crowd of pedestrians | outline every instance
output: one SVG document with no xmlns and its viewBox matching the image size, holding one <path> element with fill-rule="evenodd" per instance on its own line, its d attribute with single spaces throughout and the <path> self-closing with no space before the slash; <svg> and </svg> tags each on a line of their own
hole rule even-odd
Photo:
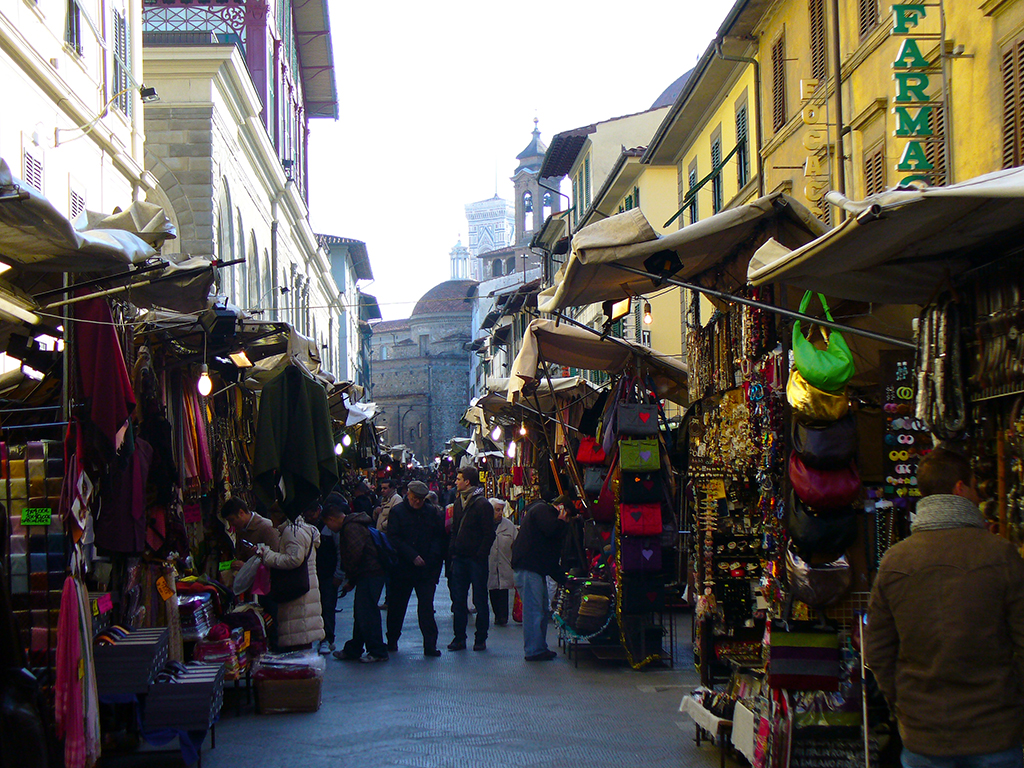
<svg viewBox="0 0 1024 768">
<path fill-rule="evenodd" d="M 255 555 L 270 569 L 272 583 L 286 572 L 306 568 L 309 589 L 288 601 L 274 599 L 274 590 L 259 600 L 275 620 L 276 633 L 269 639 L 276 651 L 314 649 L 343 661 L 386 662 L 399 649 L 410 599 L 416 594 L 417 621 L 425 657 L 442 656 L 434 607 L 436 589 L 443 573 L 448 581 L 452 618 L 450 653 L 468 650 L 470 617 L 473 621 L 473 651 L 486 651 L 492 612 L 495 626 L 506 626 L 510 621 L 513 590 L 518 588 L 522 601 L 525 659 L 539 662 L 556 657 L 546 646 L 546 632 L 550 617 L 549 579 L 564 581 L 558 562 L 567 518 L 562 496 L 552 504 L 540 500 L 526 507 L 521 528 L 512 521 L 513 510 L 506 500 L 486 497 L 477 469 L 465 466 L 448 482 L 432 477 L 404 480 L 385 478 L 376 489 L 358 475 L 344 481 L 320 503 L 293 522 L 275 508 L 267 520 L 234 498 L 225 504 L 221 514 L 236 535 L 239 562 Z M 352 592 L 352 636 L 339 647 L 335 622 L 338 599 Z"/>
</svg>

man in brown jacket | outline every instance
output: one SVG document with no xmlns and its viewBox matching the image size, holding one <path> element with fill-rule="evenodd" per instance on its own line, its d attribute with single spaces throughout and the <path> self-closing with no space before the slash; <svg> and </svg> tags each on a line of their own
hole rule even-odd
<svg viewBox="0 0 1024 768">
<path fill-rule="evenodd" d="M 891 547 L 882 561 L 871 595 L 865 641 L 866 660 L 897 718 L 904 745 L 902 763 L 907 768 L 1021 768 L 1024 727 L 1024 676 L 1021 663 L 1024 652 L 1024 561 L 1010 542 L 987 532 L 968 460 L 956 452 L 938 447 L 921 460 L 918 471 L 920 498 L 909 538 Z"/>
</svg>

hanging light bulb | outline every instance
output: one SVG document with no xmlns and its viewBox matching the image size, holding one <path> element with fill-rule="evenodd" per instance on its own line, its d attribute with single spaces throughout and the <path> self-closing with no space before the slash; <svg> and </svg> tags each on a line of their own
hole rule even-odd
<svg viewBox="0 0 1024 768">
<path fill-rule="evenodd" d="M 653 321 L 652 310 L 650 302 L 645 301 L 643 311 L 643 323 L 646 325 L 650 325 Z"/>
<path fill-rule="evenodd" d="M 492 440 L 497 441 L 501 439 L 502 435 L 502 430 L 500 425 L 496 425 L 491 433 Z"/>
<path fill-rule="evenodd" d="M 525 437 L 527 434 L 527 428 L 525 424 L 525 422 L 522 422 L 520 428 L 519 433 L 520 435 Z"/>
<path fill-rule="evenodd" d="M 341 440 L 341 444 L 345 447 L 351 446 L 352 441 L 352 437 L 348 434 L 344 434 Z"/>
<path fill-rule="evenodd" d="M 340 456 L 341 455 L 343 451 L 343 447 L 341 443 L 337 443 L 334 448 L 334 450 L 335 454 Z"/>
<path fill-rule="evenodd" d="M 212 381 L 208 372 L 208 367 L 204 362 L 200 367 L 200 375 L 197 384 L 197 389 L 200 395 L 204 397 L 209 396 L 212 391 Z"/>
<path fill-rule="evenodd" d="M 510 441 L 508 448 L 506 452 L 506 456 L 510 459 L 514 459 L 516 454 L 517 445 L 515 441 Z"/>
</svg>

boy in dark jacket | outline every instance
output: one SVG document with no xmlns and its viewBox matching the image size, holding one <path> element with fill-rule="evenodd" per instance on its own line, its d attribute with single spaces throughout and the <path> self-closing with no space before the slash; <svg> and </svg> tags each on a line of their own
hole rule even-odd
<svg viewBox="0 0 1024 768">
<path fill-rule="evenodd" d="M 383 640 L 380 612 L 377 606 L 385 581 L 385 572 L 369 530 L 372 522 L 367 513 L 357 512 L 345 514 L 340 495 L 332 492 L 325 501 L 323 513 L 324 525 L 333 532 L 340 532 L 339 564 L 346 577 L 343 593 L 355 589 L 353 612 L 353 637 L 333 656 L 342 660 L 360 660 L 365 663 L 388 661 L 388 652 Z M 364 646 L 368 655 L 362 657 Z"/>
<path fill-rule="evenodd" d="M 443 521 L 437 509 L 426 501 L 429 490 L 425 483 L 413 480 L 408 486 L 406 497 L 391 508 L 389 515 L 388 537 L 399 556 L 399 563 L 392 571 L 388 597 L 387 636 L 389 652 L 397 650 L 411 593 L 416 592 L 418 604 L 418 620 L 423 639 L 424 655 L 430 657 L 441 656 L 437 646 L 438 629 L 434 615 L 434 597 L 445 552 L 445 534 Z"/>
<path fill-rule="evenodd" d="M 477 610 L 476 618 L 474 651 L 485 651 L 489 625 L 487 574 L 488 558 L 495 536 L 495 524 L 493 508 L 479 483 L 479 473 L 475 467 L 464 467 L 458 470 L 456 478 L 457 497 L 455 501 L 450 546 L 451 566 L 448 578 L 452 602 L 454 640 L 447 646 L 450 651 L 464 650 L 467 646 L 468 608 L 469 591 L 472 586 L 474 604 Z"/>
</svg>

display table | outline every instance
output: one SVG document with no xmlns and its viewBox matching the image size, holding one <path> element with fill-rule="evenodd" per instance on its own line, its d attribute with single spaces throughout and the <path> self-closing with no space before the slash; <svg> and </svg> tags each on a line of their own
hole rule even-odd
<svg viewBox="0 0 1024 768">
<path fill-rule="evenodd" d="M 731 739 L 732 746 L 753 765 L 754 761 L 755 741 L 755 720 L 754 713 L 741 702 L 737 702 L 734 712 Z"/>
<path fill-rule="evenodd" d="M 704 737 L 720 748 L 720 768 L 725 768 L 725 756 L 728 745 L 725 739 L 730 736 L 733 728 L 733 721 L 721 718 L 706 709 L 694 696 L 688 694 L 683 697 L 678 710 L 688 716 L 695 723 L 696 729 L 695 742 L 699 747 Z"/>
</svg>

